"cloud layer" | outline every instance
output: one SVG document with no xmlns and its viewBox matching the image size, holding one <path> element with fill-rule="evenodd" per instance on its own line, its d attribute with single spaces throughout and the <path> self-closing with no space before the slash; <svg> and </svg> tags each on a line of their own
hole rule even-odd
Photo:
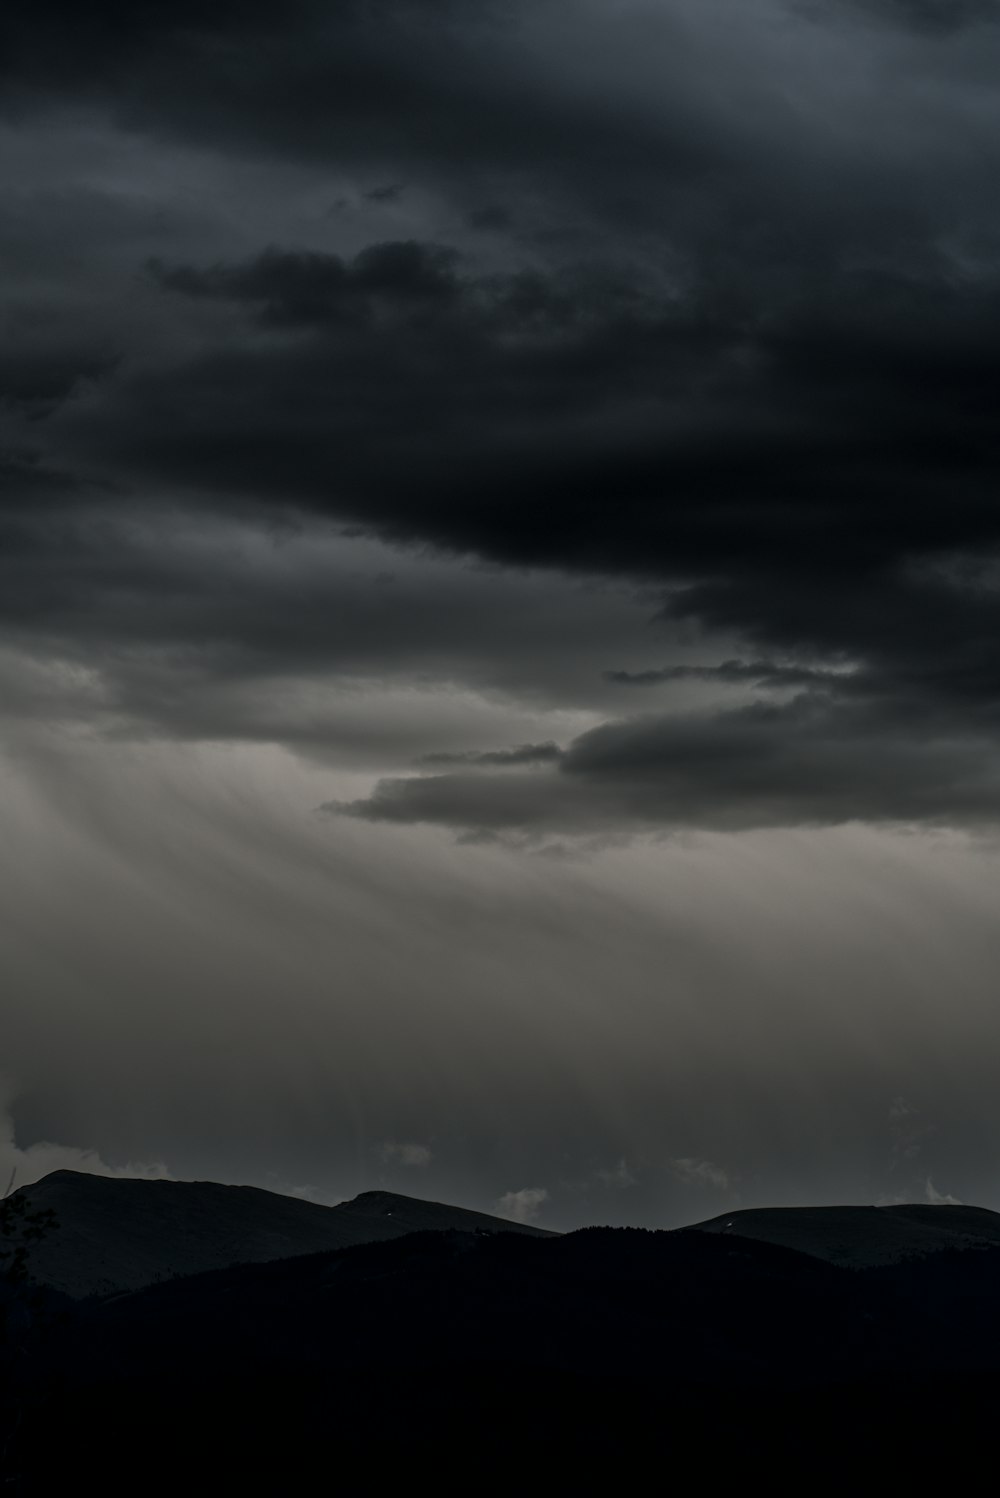
<svg viewBox="0 0 1000 1498">
<path fill-rule="evenodd" d="M 529 784 L 484 778 L 383 785 L 367 814 L 496 826 L 636 826 L 992 819 L 998 622 L 995 439 L 998 313 L 995 98 L 987 83 L 1000 39 L 992 4 L 601 3 L 314 5 L 302 0 L 276 20 L 267 6 L 104 8 L 101 25 L 49 4 L 7 18 L 7 177 L 12 201 L 4 365 L 6 628 L 33 655 L 88 657 L 117 713 L 185 736 L 282 738 L 278 715 L 246 700 L 299 691 L 303 676 L 405 674 L 533 697 L 541 690 L 608 717 Z M 434 603 L 413 548 L 529 571 L 527 649 L 479 624 Z M 276 548 L 291 529 L 328 548 L 345 527 L 405 550 L 349 581 Z M 638 599 L 631 636 L 600 633 L 560 577 L 605 578 Z M 715 702 L 690 716 L 676 692 L 696 637 L 706 677 L 734 643 L 760 665 L 757 681 L 717 670 Z M 656 686 L 664 704 L 637 722 L 600 693 L 602 676 Z M 802 692 L 751 713 L 723 701 L 722 686 Z M 507 754 L 509 740 L 419 743 L 412 754 Z M 336 733 L 292 711 L 284 738 L 313 752 Z M 531 656 L 560 637 L 563 660 L 541 684 Z M 398 605 L 376 581 L 401 574 Z M 641 613 L 662 637 L 656 664 Z M 854 690 L 828 676 L 850 666 Z"/>
<path fill-rule="evenodd" d="M 954 1139 L 979 1163 L 996 1119 L 961 1102 L 994 1034 L 989 989 L 1000 717 L 1000 542 L 996 426 L 1000 390 L 999 7 L 979 0 L 310 0 L 73 6 L 42 0 L 1 17 L 0 680 L 6 845 L 19 851 L 2 921 L 18 1140 L 75 1139 L 118 1168 L 130 1158 L 243 1177 L 339 1196 L 373 1168 L 444 1194 L 484 1179 L 478 1205 L 547 1191 L 546 1214 L 709 1212 L 726 1193 L 809 1193 L 804 1133 L 831 1191 L 976 1193 Z M 901 1096 L 936 1123 L 904 1162 L 886 1111 Z"/>
</svg>

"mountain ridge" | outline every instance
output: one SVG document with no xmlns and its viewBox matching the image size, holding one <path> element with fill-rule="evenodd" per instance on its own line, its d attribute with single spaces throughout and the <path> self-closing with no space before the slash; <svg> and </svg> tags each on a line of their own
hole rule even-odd
<svg viewBox="0 0 1000 1498">
<path fill-rule="evenodd" d="M 818 1207 L 745 1208 L 694 1224 L 687 1231 L 733 1236 L 787 1247 L 842 1267 L 869 1268 L 893 1264 L 951 1250 L 1000 1247 L 1000 1213 L 956 1203 L 934 1204 L 913 1203 L 876 1206 L 847 1205 Z"/>
<path fill-rule="evenodd" d="M 32 1210 L 52 1210 L 56 1218 L 55 1228 L 29 1250 L 28 1269 L 33 1281 L 76 1299 L 134 1291 L 160 1281 L 246 1263 L 260 1263 L 394 1238 L 422 1230 L 543 1234 L 545 1230 L 471 1210 L 383 1191 L 372 1191 L 331 1207 L 247 1185 L 224 1185 L 217 1182 L 107 1177 L 60 1169 L 18 1190 Z"/>
<path fill-rule="evenodd" d="M 40 1498 L 78 1481 L 81 1455 L 114 1412 L 113 1464 L 127 1479 L 118 1491 L 174 1494 L 189 1490 L 193 1471 L 204 1489 L 270 1494 L 305 1489 L 311 1471 L 330 1471 L 368 1492 L 373 1474 L 410 1484 L 421 1463 L 479 1489 L 496 1465 L 509 1492 L 511 1474 L 578 1476 L 591 1492 L 596 1463 L 604 1462 L 609 1492 L 621 1489 L 623 1471 L 655 1470 L 670 1455 L 680 1476 L 702 1482 L 731 1457 L 732 1475 L 742 1482 L 749 1467 L 801 1477 L 843 1456 L 847 1491 L 877 1455 L 898 1462 L 910 1450 L 921 1478 L 934 1452 L 953 1470 L 955 1454 L 993 1432 L 1000 1389 L 1000 1250 L 998 1213 L 958 1207 L 749 1209 L 673 1231 L 598 1227 L 550 1235 L 460 1210 L 376 1190 L 333 1209 L 275 1197 L 283 1214 L 368 1236 L 337 1248 L 220 1266 L 90 1298 L 25 1300 L 20 1341 L 0 1345 L 0 1370 L 20 1382 L 21 1401 L 0 1409 L 0 1448 L 19 1450 Z M 89 1186 L 64 1177 L 46 1188 L 117 1200 L 275 1205 L 269 1192 L 199 1183 Z M 889 1257 L 901 1235 L 913 1251 Z"/>
</svg>

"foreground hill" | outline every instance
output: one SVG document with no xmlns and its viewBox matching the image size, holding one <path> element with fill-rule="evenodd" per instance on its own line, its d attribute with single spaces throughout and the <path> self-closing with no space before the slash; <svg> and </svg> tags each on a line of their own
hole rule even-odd
<svg viewBox="0 0 1000 1498">
<path fill-rule="evenodd" d="M 815 1487 L 834 1465 L 891 1459 L 894 1485 L 908 1472 L 926 1480 L 936 1457 L 954 1468 L 993 1429 L 1000 1386 L 1000 1247 L 943 1248 L 867 1268 L 839 1267 L 822 1254 L 704 1228 L 674 1232 L 592 1228 L 562 1236 L 435 1232 L 172 1280 L 134 1293 L 85 1303 L 35 1330 L 35 1393 L 18 1419 L 22 1468 L 46 1497 L 73 1479 L 83 1451 L 113 1415 L 115 1441 L 101 1445 L 102 1478 L 114 1491 L 185 1492 L 193 1470 L 203 1491 L 306 1492 L 318 1473 L 332 1486 L 372 1492 L 432 1472 L 434 1490 L 481 1491 L 495 1478 L 505 1490 L 524 1479 L 592 1491 L 597 1471 L 616 1492 L 644 1486 L 643 1470 L 713 1488 L 720 1478 L 767 1472 L 769 1486 Z"/>
<path fill-rule="evenodd" d="M 1000 1247 L 1000 1214 L 985 1209 L 961 1205 L 930 1205 L 915 1204 L 883 1207 L 854 1206 L 750 1209 L 733 1212 L 695 1225 L 694 1231 L 751 1239 L 793 1249 L 844 1267 L 866 1268 L 897 1263 L 945 1251 Z"/>
<path fill-rule="evenodd" d="M 245 1263 L 258 1263 L 399 1237 L 412 1232 L 438 1230 L 541 1233 L 536 1229 L 469 1210 L 381 1191 L 368 1192 L 332 1208 L 255 1188 L 212 1183 L 106 1178 L 61 1169 L 18 1192 L 35 1208 L 55 1211 L 58 1227 L 32 1249 L 29 1267 L 33 1281 L 75 1298 L 133 1291 L 164 1280 Z"/>
<path fill-rule="evenodd" d="M 1000 1247 L 945 1250 L 866 1270 L 838 1268 L 817 1254 L 724 1234 L 595 1228 L 550 1238 L 440 1232 L 179 1279 L 85 1309 L 82 1325 L 99 1330 L 102 1364 L 95 1364 L 88 1331 L 88 1377 L 100 1365 L 110 1374 L 186 1374 L 194 1362 L 217 1383 L 254 1368 L 270 1377 L 349 1373 L 360 1368 L 423 1370 L 465 1365 L 505 1367 L 511 1360 L 591 1378 L 612 1369 L 631 1378 L 797 1388 L 857 1378 L 990 1370 L 1000 1374 Z"/>
</svg>

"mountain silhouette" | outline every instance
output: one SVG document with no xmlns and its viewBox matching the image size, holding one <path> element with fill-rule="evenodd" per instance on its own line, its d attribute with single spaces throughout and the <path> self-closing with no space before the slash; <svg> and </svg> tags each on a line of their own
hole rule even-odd
<svg viewBox="0 0 1000 1498">
<path fill-rule="evenodd" d="M 411 1232 L 442 1229 L 540 1234 L 540 1229 L 469 1210 L 382 1191 L 369 1191 L 333 1208 L 248 1186 L 105 1177 L 60 1169 L 18 1192 L 35 1210 L 53 1210 L 58 1226 L 30 1252 L 29 1269 L 33 1281 L 75 1298 L 132 1291 L 179 1275 L 195 1274 L 240 1263 L 256 1263 L 398 1237 Z"/>
<path fill-rule="evenodd" d="M 737 1213 L 677 1231 L 589 1228 L 561 1235 L 521 1231 L 479 1214 L 378 1191 L 331 1209 L 291 1201 L 286 1221 L 347 1223 L 370 1240 L 311 1253 L 277 1254 L 306 1240 L 262 1237 L 271 1194 L 200 1184 L 102 1182 L 98 1188 L 48 1178 L 67 1204 L 111 1200 L 115 1254 L 123 1255 L 122 1202 L 154 1203 L 166 1246 L 180 1241 L 197 1203 L 212 1217 L 232 1199 L 251 1204 L 258 1263 L 236 1245 L 236 1209 L 225 1219 L 227 1237 L 202 1237 L 200 1252 L 243 1253 L 244 1262 L 72 1302 L 54 1296 L 20 1351 L 23 1407 L 8 1415 L 25 1493 L 49 1494 L 77 1479 L 82 1452 L 99 1453 L 103 1483 L 113 1491 L 299 1492 L 319 1483 L 371 1492 L 420 1479 L 445 1492 L 539 1483 L 634 1490 L 656 1474 L 705 1487 L 764 1473 L 770 1485 L 854 1484 L 891 1462 L 891 1480 L 956 1477 L 961 1461 L 990 1437 L 1000 1391 L 1000 1216 L 980 1209 L 952 1207 L 775 1209 Z"/>
<path fill-rule="evenodd" d="M 697 1231 L 751 1239 L 797 1250 L 837 1265 L 860 1268 L 899 1263 L 943 1251 L 1000 1247 L 1000 1214 L 985 1209 L 955 1204 L 910 1204 L 879 1207 L 857 1206 L 746 1209 L 726 1214 L 694 1225 Z"/>
</svg>

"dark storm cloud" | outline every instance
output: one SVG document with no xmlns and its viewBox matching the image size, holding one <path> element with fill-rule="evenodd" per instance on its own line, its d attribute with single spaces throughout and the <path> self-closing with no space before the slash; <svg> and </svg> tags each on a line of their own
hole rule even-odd
<svg viewBox="0 0 1000 1498">
<path fill-rule="evenodd" d="M 894 722 L 881 705 L 834 709 L 831 702 L 803 696 L 784 706 L 756 705 L 726 712 L 644 718 L 604 725 L 572 741 L 546 776 L 450 774 L 381 781 L 369 799 L 330 808 L 373 821 L 438 823 L 449 827 L 521 832 L 601 832 L 619 826 L 635 830 L 654 826 L 707 827 L 728 831 L 770 826 L 839 824 L 853 821 L 939 824 L 996 822 L 1000 815 L 1000 779 L 994 747 L 1000 714 L 978 734 L 938 732 L 905 716 Z M 505 761 L 480 755 L 478 764 L 496 766 Z"/>
<path fill-rule="evenodd" d="M 352 261 L 271 252 L 245 266 L 156 270 L 174 294 L 237 301 L 266 333 L 262 343 L 119 386 L 105 412 L 97 397 L 82 424 L 85 440 L 107 431 L 125 471 L 142 464 L 187 486 L 208 480 L 230 496 L 297 497 L 300 505 L 404 541 L 420 540 L 513 563 L 607 572 L 677 585 L 666 612 L 782 650 L 865 667 L 855 685 L 870 698 L 863 727 L 845 716 L 843 685 L 804 735 L 790 714 L 768 717 L 748 740 L 715 723 L 730 751 L 682 809 L 673 790 L 681 764 L 667 734 L 658 770 L 648 755 L 642 784 L 618 800 L 627 821 L 683 819 L 733 825 L 763 821 L 968 816 L 991 811 L 992 781 L 979 775 L 966 794 L 935 744 L 891 771 L 901 701 L 916 734 L 931 721 L 955 741 L 971 735 L 958 763 L 989 751 L 981 736 L 998 696 L 998 592 L 988 564 L 968 561 L 1000 543 L 1000 525 L 990 485 L 996 319 L 993 290 L 885 284 L 843 277 L 841 309 L 793 305 L 771 327 L 727 321 L 696 293 L 672 299 L 610 276 L 469 275 L 437 246 L 377 245 Z M 716 682 L 796 687 L 830 677 L 814 667 L 715 668 Z M 779 790 L 788 754 L 815 788 Z M 392 803 L 394 816 L 431 794 L 423 783 Z M 866 751 L 885 760 L 864 786 L 859 757 Z M 748 780 L 737 773 L 742 753 L 766 767 Z M 484 813 L 484 826 L 513 817 L 505 788 L 502 812 Z M 663 679 L 696 680 L 699 668 L 678 667 Z M 546 819 L 537 798 L 527 820 Z M 584 802 L 569 820 L 587 821 Z M 604 795 L 598 821 L 612 814 Z"/>
<path fill-rule="evenodd" d="M 352 176 L 366 212 L 413 213 L 410 235 L 344 248 L 295 245 L 276 224 L 269 243 L 215 248 L 212 227 L 150 257 L 149 236 L 94 208 L 131 313 L 102 345 L 87 320 L 90 247 L 71 266 L 58 319 L 23 321 L 10 372 L 0 364 L 15 494 L 33 487 L 55 513 L 11 525 L 19 569 L 5 606 L 12 633 L 160 657 L 144 686 L 134 660 L 131 702 L 163 700 L 163 652 L 214 653 L 213 681 L 323 669 L 377 673 L 407 630 L 406 609 L 357 607 L 348 621 L 318 581 L 246 577 L 213 600 L 205 581 L 218 559 L 176 567 L 128 537 L 133 516 L 171 512 L 181 525 L 346 526 L 392 544 L 661 590 L 663 620 L 746 648 L 748 664 L 663 666 L 594 650 L 585 668 L 603 686 L 805 693 L 750 717 L 723 701 L 689 716 L 683 698 L 643 728 L 613 722 L 515 779 L 498 774 L 510 750 L 442 745 L 471 776 L 426 776 L 375 794 L 397 814 L 452 787 L 468 810 L 491 784 L 503 805 L 472 824 L 538 823 L 587 821 L 582 785 L 598 787 L 599 818 L 710 823 L 989 815 L 993 783 L 979 767 L 999 702 L 996 416 L 1000 394 L 1000 215 L 994 205 L 1000 115 L 990 81 L 1000 50 L 987 5 L 817 4 L 415 4 L 404 5 L 104 6 L 96 18 L 44 3 L 6 17 L 7 116 L 28 132 L 63 110 L 88 110 L 147 151 L 192 150 Z M 488 621 L 449 652 L 427 627 L 395 650 L 399 661 L 464 682 L 495 681 L 501 631 Z M 222 691 L 211 731 L 251 732 Z M 162 714 L 184 733 L 210 727 L 203 710 Z M 524 650 L 505 685 L 539 690 Z M 566 627 L 589 654 L 593 642 L 577 609 Z M 41 266 L 57 237 L 38 220 Z M 34 286 L 33 258 L 18 252 L 15 271 Z"/>
<path fill-rule="evenodd" d="M 171 1171 L 350 1195 L 407 1148 L 429 1150 L 421 1188 L 480 1206 L 546 1191 L 556 1226 L 604 1216 L 663 1225 L 720 1210 L 724 1181 L 750 1201 L 846 1200 L 934 1187 L 973 1200 L 996 1190 L 996 842 L 936 825 L 991 830 L 1000 808 L 1000 536 L 996 434 L 1000 375 L 1000 38 L 992 6 L 874 0 L 249 0 L 82 4 L 5 5 L 0 20 L 0 971 L 17 1140 L 0 1131 L 0 1154 L 18 1166 L 92 1158 L 32 1140 L 98 1148 L 109 1165 L 163 1160 Z"/>
<path fill-rule="evenodd" d="M 457 254 L 443 247 L 406 242 L 372 245 L 347 264 L 338 256 L 309 253 L 283 253 L 272 248 L 245 266 L 218 265 L 207 270 L 184 267 L 168 267 L 153 261 L 149 270 L 165 287 L 192 296 L 245 302 L 254 307 L 261 322 L 278 327 L 313 326 L 324 323 L 361 325 L 369 334 L 381 307 L 413 312 L 455 302 L 460 290 L 454 271 Z"/>
<path fill-rule="evenodd" d="M 950 33 L 983 23 L 995 24 L 1000 18 L 1000 7 L 995 0 L 835 0 L 826 7 L 830 11 L 839 4 L 870 15 L 877 20 L 930 33 Z"/>
<path fill-rule="evenodd" d="M 573 567 L 692 581 L 688 611 L 712 614 L 762 611 L 778 577 L 815 601 L 816 629 L 798 626 L 803 642 L 829 644 L 824 592 L 851 578 L 863 589 L 896 585 L 896 570 L 909 558 L 998 545 L 1000 537 L 991 486 L 995 398 L 1000 389 L 1000 295 L 992 274 L 973 285 L 949 285 L 947 267 L 928 267 L 925 274 L 843 272 L 834 287 L 810 286 L 773 307 L 731 309 L 711 283 L 668 296 L 616 274 L 530 272 L 488 277 L 460 274 L 446 249 L 413 243 L 375 245 L 354 260 L 273 251 L 244 266 L 157 268 L 156 275 L 176 293 L 244 302 L 253 321 L 274 335 L 207 349 L 192 361 L 123 378 L 63 413 L 53 433 L 97 461 L 242 496 L 292 500 L 400 538 L 425 540 L 513 563 Z"/>
<path fill-rule="evenodd" d="M 612 828 L 709 827 L 728 831 L 792 825 L 826 826 L 854 822 L 983 826 L 1000 822 L 1000 782 L 995 751 L 1000 725 L 1000 676 L 991 646 L 953 672 L 894 659 L 890 667 L 829 671 L 729 660 L 716 667 L 689 665 L 637 673 L 609 672 L 611 682 L 650 689 L 691 681 L 724 688 L 754 688 L 793 694 L 784 702 L 758 700 L 735 708 L 718 701 L 708 710 L 667 712 L 609 722 L 572 740 L 531 776 L 485 774 L 520 763 L 511 755 L 482 753 L 465 758 L 467 773 L 452 773 L 382 780 L 368 799 L 330 808 L 372 821 L 436 823 L 455 828 L 536 834 L 604 832 Z"/>
<path fill-rule="evenodd" d="M 408 765 L 421 750 L 445 752 L 454 741 L 488 751 L 507 716 L 513 732 L 533 732 L 536 712 L 569 711 L 577 724 L 582 703 L 596 709 L 613 694 L 592 667 L 591 654 L 629 650 L 648 628 L 649 604 L 630 589 L 447 564 L 431 556 L 395 555 L 372 543 L 315 525 L 268 536 L 251 524 L 217 523 L 168 512 L 145 524 L 125 517 L 108 497 L 72 509 L 61 492 L 59 504 L 36 504 L 34 517 L 0 517 L 0 631 L 11 656 L 0 671 L 6 713 L 40 711 L 45 701 L 56 717 L 89 715 L 115 733 L 284 743 L 312 756 L 362 759 L 366 749 L 378 765 Z M 50 699 L 45 659 L 96 676 L 89 700 L 74 690 L 60 706 Z"/>
<path fill-rule="evenodd" d="M 241 152 L 276 151 L 297 159 L 348 159 L 380 171 L 433 162 L 433 170 L 448 176 L 517 170 L 546 160 L 576 178 L 598 163 L 602 172 L 631 169 L 636 153 L 669 166 L 704 160 L 707 141 L 686 141 L 680 129 L 651 136 L 617 98 L 579 89 L 571 71 L 563 82 L 551 56 L 579 25 L 615 34 L 599 10 L 548 0 L 531 5 L 522 0 L 386 0 L 372 5 L 365 0 L 294 0 L 288 7 L 269 4 L 105 4 L 94 14 L 51 0 L 36 7 L 12 6 L 0 32 L 8 109 L 23 117 L 56 99 L 110 110 L 117 125 Z"/>
<path fill-rule="evenodd" d="M 509 750 L 455 753 L 439 753 L 422 756 L 421 764 L 429 767 L 466 764 L 480 766 L 513 767 L 557 762 L 562 756 L 562 751 L 553 743 L 519 745 Z"/>
</svg>

